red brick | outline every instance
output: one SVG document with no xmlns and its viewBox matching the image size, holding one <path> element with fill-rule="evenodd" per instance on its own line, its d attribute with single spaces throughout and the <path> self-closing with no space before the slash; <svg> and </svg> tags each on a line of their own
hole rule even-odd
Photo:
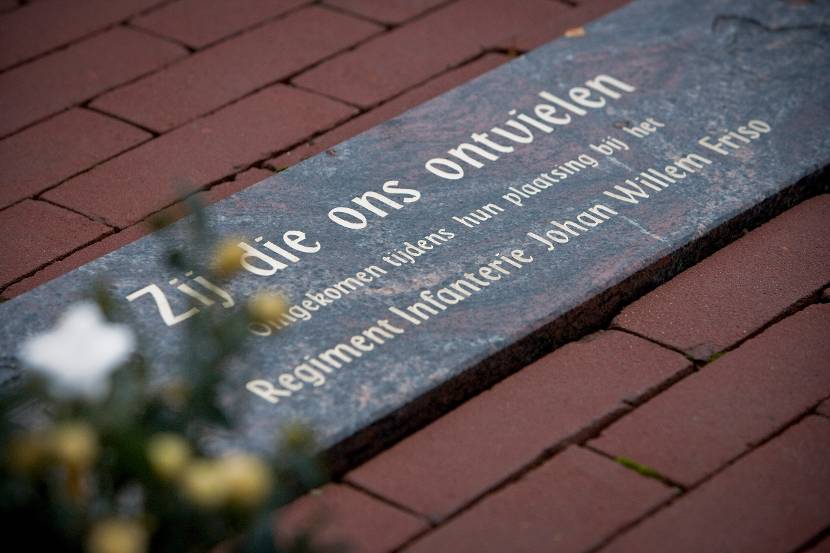
<svg viewBox="0 0 830 553">
<path fill-rule="evenodd" d="M 585 551 L 671 497 L 674 491 L 652 479 L 644 478 L 618 464 L 581 448 L 571 447 L 511 485 L 487 498 L 405 550 L 406 553 L 431 553 L 441 551 L 457 553 L 534 553 L 545 550 L 560 553 Z"/>
<path fill-rule="evenodd" d="M 15 297 L 56 278 L 134 241 L 152 232 L 151 226 L 140 223 L 124 230 L 108 236 L 81 249 L 47 266 L 30 276 L 11 285 L 0 294 L 0 298 L 9 299 Z"/>
<path fill-rule="evenodd" d="M 634 459 L 681 483 L 692 485 L 810 409 L 830 393 L 830 373 L 827 369 L 830 356 L 830 305 L 811 306 L 779 323 L 662 393 L 606 429 L 592 445 L 610 454 Z"/>
<path fill-rule="evenodd" d="M 4 286 L 58 257 L 86 244 L 109 231 L 108 227 L 56 206 L 40 201 L 24 200 L 24 201 L 0 212 L 0 236 L 2 236 L 2 248 L 0 248 L 0 286 Z"/>
<path fill-rule="evenodd" d="M 242 2 L 238 0 L 181 0 L 162 7 L 131 21 L 133 25 L 150 30 L 155 33 L 168 37 L 196 48 L 200 48 L 243 30 L 260 22 L 273 18 L 309 1 L 310 0 L 246 0 Z"/>
<path fill-rule="evenodd" d="M 555 21 L 570 9 L 566 5 L 543 0 L 528 0 L 519 3 L 508 0 L 461 0 L 381 36 L 314 68 L 294 79 L 298 85 L 325 93 L 363 107 L 370 107 L 480 53 L 485 47 L 509 36 L 520 33 L 533 22 L 542 19 Z"/>
<path fill-rule="evenodd" d="M 827 417 L 830 417 L 830 400 L 826 400 L 819 405 L 817 409 L 818 413 Z"/>
<path fill-rule="evenodd" d="M 524 51 L 529 51 L 561 36 L 568 30 L 580 27 L 629 3 L 632 0 L 591 0 L 586 2 L 582 2 L 576 7 L 554 21 L 541 20 L 534 23 L 520 33 L 504 38 L 498 45 L 503 48 Z M 572 40 L 579 40 L 580 36 L 574 36 Z"/>
<path fill-rule="evenodd" d="M 602 549 L 602 553 L 673 553 L 782 552 L 793 551 L 822 530 L 830 520 L 830 502 L 827 495 L 830 483 L 830 421 L 817 417 L 809 417 L 773 440 L 755 450 L 701 486 L 643 522 Z"/>
<path fill-rule="evenodd" d="M 113 24 L 156 4 L 162 0 L 82 0 L 52 0 L 48 2 L 34 2 L 10 13 L 0 16 L 0 68 L 4 68 L 49 51 Z"/>
<path fill-rule="evenodd" d="M 148 133 L 100 114 L 81 109 L 72 109 L 0 142 L 0 166 L 3 170 L 0 180 L 0 208 L 41 191 L 149 138 Z"/>
<path fill-rule="evenodd" d="M 317 7 L 311 7 L 203 51 L 152 75 L 103 96 L 92 103 L 96 108 L 115 114 L 159 131 L 165 131 L 254 91 L 269 83 L 282 79 L 306 66 L 346 48 L 378 31 L 376 25 Z"/>
<path fill-rule="evenodd" d="M 196 190 L 236 172 L 321 130 L 327 129 L 354 113 L 353 109 L 319 96 L 280 85 L 276 85 L 248 97 L 215 113 L 142 145 L 87 172 L 70 180 L 46 193 L 46 197 L 55 202 L 108 221 L 118 227 L 126 227 L 175 202 L 185 192 Z"/>
<path fill-rule="evenodd" d="M 279 512 L 277 536 L 286 541 L 304 531 L 313 529 L 315 550 L 338 544 L 349 544 L 349 550 L 361 553 L 385 553 L 401 545 L 428 527 L 425 521 L 366 495 L 347 486 L 330 484 L 301 498 Z"/>
<path fill-rule="evenodd" d="M 325 0 L 327 4 L 343 9 L 370 19 L 389 24 L 400 24 L 430 9 L 447 2 L 447 0 Z"/>
<path fill-rule="evenodd" d="M 374 109 L 353 119 L 331 131 L 317 137 L 307 143 L 266 162 L 277 169 L 283 169 L 328 149 L 399 114 L 498 66 L 509 60 L 507 56 L 496 54 L 488 54 L 455 70 L 449 71 L 402 95 L 381 105 Z"/>
<path fill-rule="evenodd" d="M 183 54 L 185 50 L 166 41 L 121 27 L 111 30 L 30 63 L 11 70 L 0 75 L 0 113 L 4 114 L 0 122 L 0 136 L 6 135 L 38 120 L 86 100 L 98 93 L 160 67 Z"/>
<path fill-rule="evenodd" d="M 678 348 L 699 359 L 704 359 L 731 346 L 781 314 L 798 301 L 816 293 L 830 282 L 830 195 L 822 195 L 793 208 L 714 254 L 626 308 L 614 321 L 615 325 Z"/>
<path fill-rule="evenodd" d="M 689 367 L 688 362 L 681 356 L 631 335 L 614 331 L 599 333 L 579 342 L 567 345 L 515 374 L 349 473 L 346 479 L 434 519 L 442 519 L 537 458 L 546 450 L 561 443 L 625 408 L 625 400 L 635 400 Z"/>
</svg>

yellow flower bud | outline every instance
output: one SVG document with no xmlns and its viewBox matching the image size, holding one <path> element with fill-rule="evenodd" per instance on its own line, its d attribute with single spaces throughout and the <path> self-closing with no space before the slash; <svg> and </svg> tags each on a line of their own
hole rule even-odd
<svg viewBox="0 0 830 553">
<path fill-rule="evenodd" d="M 98 440 L 94 430 L 88 423 L 80 421 L 63 422 L 52 430 L 50 448 L 53 455 L 56 460 L 75 470 L 85 469 L 93 464 L 97 457 L 99 451 Z"/>
<path fill-rule="evenodd" d="M 39 432 L 34 432 L 12 437 L 9 446 L 8 459 L 11 470 L 21 473 L 28 473 L 34 470 L 46 458 L 48 451 L 47 442 L 44 435 Z"/>
<path fill-rule="evenodd" d="M 146 529 L 138 522 L 133 520 L 114 518 L 110 518 L 95 524 L 88 537 L 87 546 L 88 553 L 143 553 L 147 551 L 148 537 Z"/>
<path fill-rule="evenodd" d="M 191 450 L 189 445 L 181 436 L 170 433 L 161 433 L 153 436 L 149 439 L 147 446 L 147 457 L 152 468 L 162 479 L 171 480 L 179 476 L 191 458 Z"/>
<path fill-rule="evenodd" d="M 269 321 L 277 321 L 288 310 L 288 305 L 282 294 L 262 292 L 255 295 L 248 301 L 248 310 L 249 314 L 253 320 L 262 322 Z"/>
<path fill-rule="evenodd" d="M 221 241 L 217 246 L 214 252 L 211 267 L 214 273 L 221 277 L 228 277 L 236 273 L 241 267 L 242 256 L 244 252 L 239 246 L 240 239 L 236 238 L 228 238 Z"/>
<path fill-rule="evenodd" d="M 221 459 L 219 462 L 227 490 L 229 503 L 239 507 L 252 508 L 261 505 L 271 494 L 273 480 L 269 467 L 260 459 L 252 455 L 236 454 Z"/>
<path fill-rule="evenodd" d="M 227 486 L 220 467 L 216 461 L 200 460 L 189 464 L 182 473 L 180 482 L 184 495 L 195 505 L 205 508 L 216 508 L 222 506 L 227 498 Z"/>
</svg>

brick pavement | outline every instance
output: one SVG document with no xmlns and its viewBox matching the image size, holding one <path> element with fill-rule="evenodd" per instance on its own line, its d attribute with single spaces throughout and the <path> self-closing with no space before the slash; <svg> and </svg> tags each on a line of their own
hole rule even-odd
<svg viewBox="0 0 830 553">
<path fill-rule="evenodd" d="M 830 326 L 830 196 L 806 201 L 755 230 L 623 309 L 607 329 L 556 350 L 289 508 L 281 522 L 289 532 L 328 512 L 323 541 L 348 540 L 362 551 L 776 551 L 797 553 L 829 551 L 830 363 L 825 337 Z M 0 0 L 0 229 L 0 298 L 8 299 L 147 234 L 149 217 L 175 206 L 183 190 L 213 202 L 336 144 L 619 6 L 624 0 L 101 0 Z"/>
</svg>

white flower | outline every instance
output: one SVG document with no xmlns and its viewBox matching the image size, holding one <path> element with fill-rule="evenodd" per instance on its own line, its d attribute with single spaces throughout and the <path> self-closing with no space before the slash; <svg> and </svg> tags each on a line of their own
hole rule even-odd
<svg viewBox="0 0 830 553">
<path fill-rule="evenodd" d="M 90 399 L 101 396 L 106 390 L 110 373 L 127 359 L 134 349 L 136 339 L 127 325 L 108 323 L 96 303 L 80 302 L 70 307 L 60 318 L 56 326 L 51 330 L 28 339 L 21 347 L 20 358 L 30 368 L 45 375 L 49 379 L 52 390 L 60 396 L 82 396 Z"/>
</svg>

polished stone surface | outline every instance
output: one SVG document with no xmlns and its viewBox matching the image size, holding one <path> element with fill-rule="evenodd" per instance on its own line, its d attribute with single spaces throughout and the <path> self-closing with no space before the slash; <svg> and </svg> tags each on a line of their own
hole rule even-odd
<svg viewBox="0 0 830 553">
<path fill-rule="evenodd" d="M 321 242 L 319 253 L 293 251 L 299 260 L 267 277 L 245 271 L 223 286 L 237 307 L 260 288 L 282 289 L 295 304 L 373 265 L 387 271 L 319 309 L 272 336 L 252 336 L 249 354 L 228 367 L 222 397 L 238 423 L 235 432 L 216 435 L 216 445 L 269 450 L 277 428 L 297 418 L 312 423 L 326 447 L 353 460 L 367 455 L 529 362 L 556 345 L 612 317 L 625 300 L 684 268 L 744 228 L 823 188 L 817 176 L 830 161 L 830 3 L 800 5 L 766 1 L 702 2 L 639 0 L 588 27 L 584 36 L 560 39 L 209 208 L 208 217 L 221 234 L 240 236 L 263 252 L 266 240 L 285 247 L 281 236 L 290 229 L 306 232 L 305 246 Z M 199 309 L 221 310 L 231 301 L 190 277 L 165 269 L 162 255 L 169 242 L 188 243 L 187 221 L 182 221 L 0 306 L 0 346 L 6 379 L 17 370 L 14 355 L 24 337 L 47 329 L 66 306 L 84 295 L 94 281 L 103 277 L 152 342 L 159 374 L 168 375 L 184 323 L 166 326 L 150 294 L 127 301 L 126 297 L 154 283 L 171 303 L 173 316 L 188 311 L 188 298 L 175 287 L 185 282 L 214 302 Z M 513 109 L 533 117 L 536 104 L 553 102 L 557 110 L 550 118 L 572 117 L 568 125 L 522 119 L 534 137 L 532 143 L 515 142 L 490 129 L 497 126 L 522 138 L 522 125 L 506 125 Z M 381 259 L 442 229 L 455 235 L 427 252 L 398 267 Z M 446 152 L 484 131 L 503 147 L 472 154 L 480 169 Z M 377 325 L 382 319 L 403 333 L 371 331 L 351 343 L 351 362 L 320 361 L 319 354 Z M 336 206 L 355 208 L 367 217 L 367 228 L 354 230 L 334 224 L 326 214 Z M 431 158 L 453 159 L 465 170 L 463 179 L 445 180 L 424 169 Z M 490 218 L 470 228 L 454 220 L 490 204 Z M 309 355 L 330 369 L 322 385 L 310 369 L 295 370 Z M 369 191 L 382 192 L 387 180 L 387 199 L 362 208 L 351 200 Z M 584 167 L 562 179 L 550 171 L 582 155 Z M 531 195 L 526 185 L 545 171 L 558 181 Z M 686 178 L 667 168 L 691 153 L 704 157 L 685 165 Z M 425 321 L 406 309 L 418 301 L 431 308 Z M 599 75 L 617 78 L 593 88 L 575 89 Z M 460 285 L 465 292 L 440 291 L 462 278 L 480 288 Z M 245 389 L 252 380 L 271 398 L 275 404 Z M 436 298 L 441 308 L 419 296 L 426 289 Z M 542 90 L 567 102 L 543 100 Z M 610 209 L 583 214 L 599 203 Z M 639 137 L 624 129 L 639 125 Z"/>
</svg>

